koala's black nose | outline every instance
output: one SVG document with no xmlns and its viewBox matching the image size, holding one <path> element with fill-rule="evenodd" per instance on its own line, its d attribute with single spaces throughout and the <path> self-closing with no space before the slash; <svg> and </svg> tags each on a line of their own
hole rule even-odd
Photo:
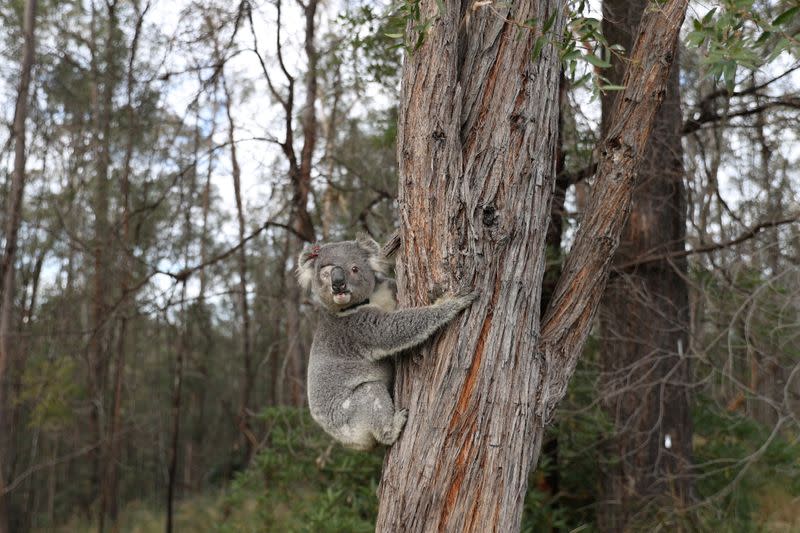
<svg viewBox="0 0 800 533">
<path fill-rule="evenodd" d="M 334 267 L 331 271 L 331 283 L 333 292 L 344 292 L 347 288 L 346 276 L 344 270 L 340 267 Z"/>
</svg>

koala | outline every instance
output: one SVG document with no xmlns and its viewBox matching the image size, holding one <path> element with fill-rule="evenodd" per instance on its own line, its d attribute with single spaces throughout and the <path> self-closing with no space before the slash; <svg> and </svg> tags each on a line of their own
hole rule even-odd
<svg viewBox="0 0 800 533">
<path fill-rule="evenodd" d="M 431 306 L 396 310 L 396 284 L 387 274 L 388 266 L 377 243 L 367 236 L 359 235 L 356 240 L 309 246 L 299 256 L 297 274 L 300 285 L 311 292 L 312 298 L 321 311 L 310 354 L 307 387 L 309 407 L 312 417 L 327 433 L 347 447 L 359 450 L 369 450 L 378 444 L 391 445 L 397 440 L 406 422 L 408 409 L 396 409 L 389 391 L 395 375 L 392 356 L 422 343 L 474 301 L 476 293 L 441 298 Z"/>
</svg>

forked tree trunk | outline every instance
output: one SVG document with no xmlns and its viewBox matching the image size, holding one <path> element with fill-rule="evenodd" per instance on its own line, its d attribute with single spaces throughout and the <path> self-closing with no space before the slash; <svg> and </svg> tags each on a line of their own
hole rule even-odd
<svg viewBox="0 0 800 533">
<path fill-rule="evenodd" d="M 688 290 L 686 282 L 686 258 L 653 261 L 622 270 L 609 282 L 601 307 L 601 360 L 603 372 L 600 395 L 614 428 L 606 449 L 607 464 L 603 468 L 603 494 L 599 511 L 601 531 L 621 531 L 637 527 L 633 523 L 637 518 L 645 520 L 664 509 L 680 508 L 689 496 L 689 472 L 692 434 L 688 390 L 689 376 L 688 341 Z M 668 78 L 665 99 L 656 117 L 643 162 L 639 169 L 631 214 L 615 258 L 616 265 L 630 264 L 640 257 L 684 250 L 686 210 L 681 138 L 682 116 L 680 104 L 679 66 L 676 60 Z M 611 43 L 620 44 L 630 51 L 643 11 L 651 4 L 646 0 L 603 0 L 603 34 Z M 613 119 L 613 92 L 602 98 L 603 128 L 608 127 Z M 612 83 L 621 83 L 626 61 L 615 58 L 607 75 Z"/>
<path fill-rule="evenodd" d="M 451 0 L 431 25 L 423 45 L 404 64 L 399 130 L 401 249 L 397 268 L 401 305 L 428 303 L 441 289 L 476 288 L 482 296 L 416 358 L 401 358 L 396 379 L 396 403 L 411 410 L 405 432 L 385 457 L 377 531 L 518 531 L 528 474 L 538 457 L 546 421 L 563 395 L 591 326 L 630 204 L 633 176 L 660 101 L 687 0 L 672 0 L 652 12 L 636 46 L 628 84 L 600 154 L 596 193 L 592 198 L 548 310 L 540 321 L 541 280 L 545 265 L 545 237 L 554 180 L 554 160 L 557 135 L 559 55 L 551 43 L 559 42 L 564 19 L 560 2 L 527 0 L 476 9 Z M 530 58 L 536 35 L 516 26 L 529 19 L 546 20 L 557 9 L 550 37 L 539 58 Z M 437 17 L 437 1 L 421 1 L 422 17 Z"/>
</svg>

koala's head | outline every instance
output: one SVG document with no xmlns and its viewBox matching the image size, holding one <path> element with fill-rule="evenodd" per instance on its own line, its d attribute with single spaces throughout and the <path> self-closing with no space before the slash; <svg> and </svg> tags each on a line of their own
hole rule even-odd
<svg viewBox="0 0 800 533">
<path fill-rule="evenodd" d="M 321 245 L 317 244 L 306 247 L 300 255 L 298 260 L 297 275 L 300 285 L 306 290 L 310 289 L 315 299 L 327 309 L 335 312 L 358 304 L 368 300 L 375 287 L 376 277 L 385 275 L 387 266 L 377 242 L 365 235 L 358 235 L 356 241 L 346 241 Z"/>
</svg>

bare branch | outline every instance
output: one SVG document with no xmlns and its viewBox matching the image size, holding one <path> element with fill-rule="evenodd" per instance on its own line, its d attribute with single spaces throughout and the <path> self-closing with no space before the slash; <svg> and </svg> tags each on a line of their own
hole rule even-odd
<svg viewBox="0 0 800 533">
<path fill-rule="evenodd" d="M 248 242 L 258 236 L 266 229 L 272 227 L 285 229 L 303 240 L 303 236 L 299 234 L 289 225 L 273 221 L 267 221 L 245 237 L 235 245 L 205 261 L 191 267 L 185 268 L 177 272 L 162 271 L 158 271 L 158 273 L 166 275 L 181 283 L 186 280 L 194 273 L 210 265 L 225 259 L 235 253 Z"/>
<path fill-rule="evenodd" d="M 738 245 L 757 236 L 763 230 L 788 224 L 794 223 L 800 220 L 800 213 L 783 218 L 762 222 L 748 229 L 735 238 L 723 242 L 711 244 L 688 250 L 683 250 L 660 254 L 647 255 L 614 267 L 619 270 L 625 270 L 646 264 L 667 259 L 675 259 L 703 253 L 708 253 Z"/>
</svg>

